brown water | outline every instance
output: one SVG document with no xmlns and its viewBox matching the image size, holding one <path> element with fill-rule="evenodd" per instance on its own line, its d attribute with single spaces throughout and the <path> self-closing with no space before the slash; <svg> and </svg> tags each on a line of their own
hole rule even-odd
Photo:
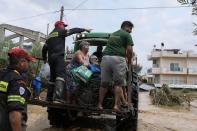
<svg viewBox="0 0 197 131">
<path fill-rule="evenodd" d="M 148 92 L 140 92 L 139 113 L 139 118 L 138 131 L 197 131 L 197 100 L 195 100 L 190 104 L 194 105 L 190 107 L 190 110 L 174 107 L 176 108 L 170 108 L 158 107 L 151 104 L 148 94 Z M 47 119 L 47 115 L 46 108 L 44 108 L 37 106 L 32 106 L 32 105 L 28 107 L 28 112 L 29 118 L 28 123 L 28 127 L 27 131 L 96 131 L 92 129 L 82 129 L 79 127 L 74 127 L 69 129 L 65 129 L 51 128 Z"/>
<path fill-rule="evenodd" d="M 149 98 L 148 93 L 140 93 L 140 101 L 139 106 L 140 110 L 139 117 L 140 124 L 139 125 L 139 131 L 197 131 L 197 108 L 191 107 L 190 106 L 190 110 L 176 107 L 172 108 L 157 107 L 157 106 L 152 105 Z M 197 100 L 195 100 L 191 103 L 193 106 L 197 105 Z"/>
</svg>

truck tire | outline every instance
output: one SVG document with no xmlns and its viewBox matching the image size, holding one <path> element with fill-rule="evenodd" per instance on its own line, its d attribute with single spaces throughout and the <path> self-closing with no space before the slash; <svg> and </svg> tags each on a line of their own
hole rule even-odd
<svg viewBox="0 0 197 131">
<path fill-rule="evenodd" d="M 138 110 L 139 96 L 139 90 L 138 77 L 136 73 L 134 71 L 133 74 L 133 84 L 132 82 L 133 86 L 132 101 L 134 109 L 134 114 L 132 118 L 131 117 L 132 129 L 133 131 L 137 131 L 138 119 Z"/>
<path fill-rule="evenodd" d="M 116 120 L 117 126 L 116 131 L 137 131 L 138 117 L 138 101 L 139 97 L 138 99 L 139 92 L 138 77 L 136 73 L 134 72 L 133 71 L 132 80 L 132 88 L 133 86 L 132 91 L 133 91 L 131 97 L 134 109 L 135 110 L 132 110 L 129 114 L 127 118 L 123 118 L 118 116 L 116 116 Z"/>
<path fill-rule="evenodd" d="M 66 128 L 70 126 L 71 125 L 73 121 L 77 119 L 77 114 L 78 112 L 76 111 L 63 109 L 53 108 L 48 108 L 47 113 L 48 111 L 48 119 L 50 123 L 50 125 L 57 127 L 62 127 Z"/>
<path fill-rule="evenodd" d="M 63 109 L 53 108 L 49 108 L 49 106 L 47 110 L 48 114 L 48 119 L 51 126 L 60 127 L 68 127 L 70 124 L 70 120 L 68 115 L 67 110 Z"/>
</svg>

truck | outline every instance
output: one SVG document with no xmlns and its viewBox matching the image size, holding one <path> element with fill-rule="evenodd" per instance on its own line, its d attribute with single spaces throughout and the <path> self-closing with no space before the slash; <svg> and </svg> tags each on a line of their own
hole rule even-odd
<svg viewBox="0 0 197 131">
<path fill-rule="evenodd" d="M 85 123 L 89 126 L 89 122 L 95 121 L 100 129 L 104 131 L 137 131 L 138 115 L 138 94 L 139 92 L 138 77 L 137 73 L 133 71 L 132 66 L 133 65 L 129 65 L 127 88 L 126 86 L 130 107 L 121 109 L 121 111 L 117 113 L 113 112 L 112 109 L 114 102 L 114 97 L 113 90 L 108 91 L 107 95 L 104 99 L 103 105 L 104 109 L 100 111 L 97 107 L 99 94 L 100 83 L 100 79 L 91 79 L 86 83 L 81 83 L 79 88 L 75 91 L 76 99 L 76 104 L 68 104 L 52 103 L 45 101 L 33 100 L 33 99 L 29 101 L 30 104 L 39 105 L 47 107 L 48 118 L 50 125 L 60 127 L 68 127 L 76 123 Z M 79 49 L 79 45 L 81 41 L 86 41 L 90 43 L 90 48 L 92 47 L 101 46 L 105 47 L 107 43 L 111 33 L 105 33 L 91 32 L 89 33 L 81 33 L 76 35 L 74 42 L 74 51 L 77 51 Z M 68 54 L 66 58 L 66 63 L 68 64 L 72 58 L 73 54 Z M 66 90 L 65 93 L 66 96 Z M 84 125 L 86 124 L 81 124 Z"/>
</svg>

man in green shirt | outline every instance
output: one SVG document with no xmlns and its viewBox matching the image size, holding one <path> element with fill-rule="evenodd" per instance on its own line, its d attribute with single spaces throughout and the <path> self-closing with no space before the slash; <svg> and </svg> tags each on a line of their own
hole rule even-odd
<svg viewBox="0 0 197 131">
<path fill-rule="evenodd" d="M 132 46 L 133 48 L 133 43 L 132 38 L 130 34 L 131 33 L 134 26 L 130 21 L 124 21 L 121 26 L 121 29 L 111 34 L 111 35 L 104 51 L 103 52 L 103 57 L 101 63 L 101 87 L 99 93 L 99 99 L 98 108 L 102 110 L 103 109 L 102 104 L 103 104 L 103 100 L 108 90 L 108 87 L 113 86 L 115 95 L 115 103 L 113 109 L 115 111 L 119 111 L 119 108 L 118 103 L 120 99 L 122 99 L 124 104 L 128 104 L 127 103 L 123 94 L 123 90 L 122 88 L 126 86 L 126 79 L 127 65 L 125 57 L 130 63 L 132 55 L 133 51 Z"/>
</svg>

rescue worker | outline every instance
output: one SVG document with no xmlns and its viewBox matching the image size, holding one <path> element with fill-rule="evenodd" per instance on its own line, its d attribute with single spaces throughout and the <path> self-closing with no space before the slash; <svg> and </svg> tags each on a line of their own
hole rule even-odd
<svg viewBox="0 0 197 131">
<path fill-rule="evenodd" d="M 23 75 L 27 72 L 28 68 L 28 62 L 31 61 L 36 61 L 34 60 L 36 59 L 31 56 L 24 50 L 20 48 L 16 47 L 9 50 L 8 54 L 9 58 L 9 64 L 6 69 L 4 69 L 0 70 L 0 130 L 3 131 L 25 131 L 26 127 L 27 115 L 26 108 L 26 104 L 27 98 L 28 100 L 30 96 L 30 92 L 28 88 L 27 89 L 27 84 Z"/>
<path fill-rule="evenodd" d="M 42 53 L 43 59 L 46 63 L 47 61 L 47 52 L 48 54 L 48 60 L 50 67 L 50 79 L 48 87 L 47 97 L 47 101 L 51 102 L 51 101 L 60 103 L 64 102 L 64 97 L 63 93 L 65 82 L 65 76 L 66 72 L 65 67 L 66 67 L 64 59 L 65 51 L 65 37 L 69 36 L 76 33 L 80 33 L 85 31 L 90 32 L 91 30 L 92 29 L 73 28 L 68 30 L 64 28 L 68 26 L 62 21 L 58 21 L 55 23 L 55 27 L 54 29 L 49 35 L 44 46 L 43 45 Z"/>
</svg>

